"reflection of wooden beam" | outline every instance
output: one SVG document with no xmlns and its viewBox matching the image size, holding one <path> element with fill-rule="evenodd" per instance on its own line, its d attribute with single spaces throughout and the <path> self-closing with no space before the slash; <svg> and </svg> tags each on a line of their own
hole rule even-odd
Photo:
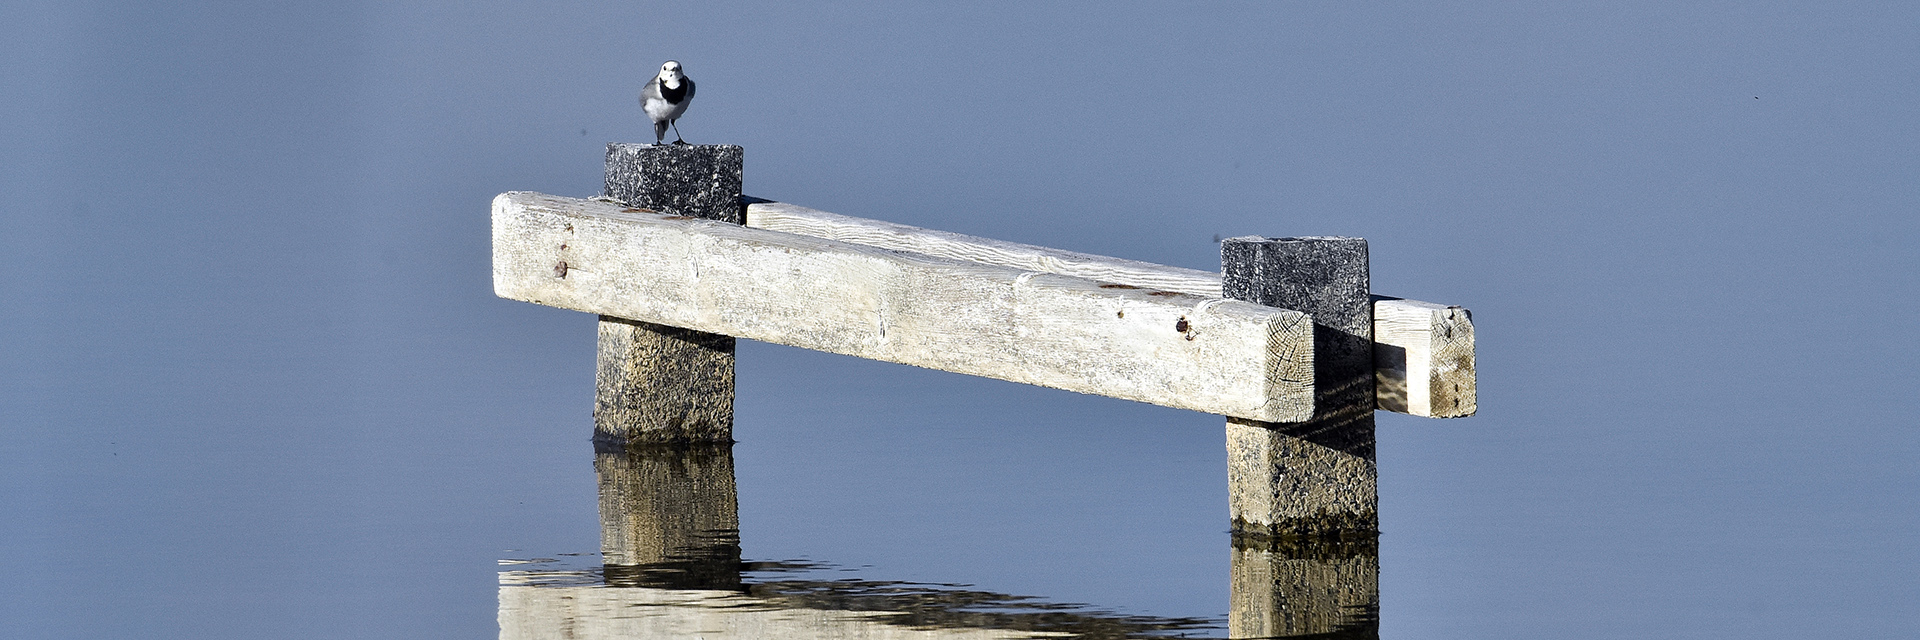
<svg viewBox="0 0 1920 640">
<path fill-rule="evenodd" d="M 888 623 L 901 613 L 889 611 L 848 611 L 784 607 L 781 602 L 723 590 L 678 590 L 592 586 L 538 586 L 570 577 L 550 572 L 501 572 L 499 580 L 499 637 L 505 640 L 582 640 L 646 638 L 808 639 L 929 640 L 993 640 L 1009 638 L 1066 637 L 1070 634 L 1001 629 L 927 628 Z"/>
<path fill-rule="evenodd" d="M 1221 296 L 1221 274 L 1074 252 L 829 213 L 785 203 L 755 202 L 747 206 L 747 226 L 939 257 L 1209 297 Z M 1470 313 L 1462 308 L 1374 295 L 1375 342 L 1384 348 L 1376 349 L 1376 357 L 1387 356 L 1379 362 L 1378 409 L 1429 417 L 1464 417 L 1475 411 L 1474 354 Z"/>
<path fill-rule="evenodd" d="M 493 209 L 494 284 L 501 297 L 675 327 L 1262 421 L 1302 420 L 1312 414 L 1312 351 L 1309 318 L 1298 312 L 1230 300 L 940 258 L 679 216 L 667 216 L 621 205 L 512 191 L 495 198 Z"/>
</svg>

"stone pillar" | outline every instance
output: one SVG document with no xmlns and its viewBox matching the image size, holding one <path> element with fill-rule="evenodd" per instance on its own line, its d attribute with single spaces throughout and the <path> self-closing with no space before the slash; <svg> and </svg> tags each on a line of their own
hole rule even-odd
<svg viewBox="0 0 1920 640">
<path fill-rule="evenodd" d="M 1295 637 L 1378 639 L 1379 616 L 1379 565 L 1376 537 L 1366 535 L 1354 540 L 1297 542 L 1278 544 L 1236 536 L 1232 550 L 1229 638 L 1272 638 Z"/>
<path fill-rule="evenodd" d="M 734 589 L 740 587 L 740 560 L 738 508 L 731 444 L 709 444 L 596 447 L 595 470 L 598 477 L 602 536 L 602 559 L 609 584 L 616 586 L 646 586 L 685 589 Z"/>
<path fill-rule="evenodd" d="M 733 337 L 601 315 L 598 330 L 594 441 L 619 445 L 656 443 L 731 442 L 735 341 Z"/>
<path fill-rule="evenodd" d="M 1374 381 L 1368 256 L 1365 239 L 1338 237 L 1273 238 L 1238 237 L 1221 242 L 1224 297 L 1305 312 L 1314 318 L 1315 410 L 1312 420 L 1298 423 L 1269 423 L 1229 418 L 1227 427 L 1230 508 L 1236 533 L 1281 539 L 1334 538 L 1370 534 L 1377 530 L 1377 496 L 1374 451 Z"/>
<path fill-rule="evenodd" d="M 717 220 L 745 225 L 745 208 L 741 201 L 743 178 L 743 148 L 735 145 L 664 145 L 609 143 L 605 165 L 605 195 L 635 207 L 646 208 L 665 213 Z"/>
<path fill-rule="evenodd" d="M 667 443 L 731 442 L 735 338 L 607 316 L 600 317 L 595 422 L 595 442 L 619 446 Z M 731 145 L 654 145 L 615 143 L 608 145 L 605 167 L 605 194 L 628 205 L 672 214 L 745 224 L 742 200 L 743 148 Z"/>
</svg>

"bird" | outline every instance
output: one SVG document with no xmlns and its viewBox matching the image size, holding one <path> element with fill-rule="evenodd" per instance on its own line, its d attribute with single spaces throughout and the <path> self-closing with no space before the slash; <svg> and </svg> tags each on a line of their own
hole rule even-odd
<svg viewBox="0 0 1920 640">
<path fill-rule="evenodd" d="M 647 115 L 653 122 L 656 135 L 656 144 L 662 144 L 667 127 L 673 126 L 676 137 L 676 144 L 682 145 L 687 144 L 681 137 L 677 129 L 676 121 L 686 110 L 695 94 L 695 83 L 683 73 L 681 63 L 670 60 L 662 64 L 659 73 L 646 84 L 641 93 L 640 102 Z"/>
</svg>

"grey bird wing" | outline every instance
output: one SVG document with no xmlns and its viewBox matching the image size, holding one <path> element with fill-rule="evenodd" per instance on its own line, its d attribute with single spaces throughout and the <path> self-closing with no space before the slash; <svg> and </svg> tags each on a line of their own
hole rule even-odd
<svg viewBox="0 0 1920 640">
<path fill-rule="evenodd" d="M 686 86 L 686 93 L 683 102 L 690 102 L 695 95 L 696 89 L 695 83 L 688 77 L 683 76 L 682 81 Z M 656 86 L 656 92 L 658 89 Z"/>
<path fill-rule="evenodd" d="M 661 90 L 659 78 L 656 76 L 645 85 L 640 96 L 640 101 L 643 105 L 649 100 L 664 100 Z M 691 87 L 689 92 L 691 95 Z"/>
</svg>

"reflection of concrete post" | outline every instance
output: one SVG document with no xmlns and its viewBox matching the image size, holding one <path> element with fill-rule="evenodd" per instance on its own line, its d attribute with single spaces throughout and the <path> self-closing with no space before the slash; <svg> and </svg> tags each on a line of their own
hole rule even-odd
<svg viewBox="0 0 1920 640">
<path fill-rule="evenodd" d="M 1229 298 L 1301 311 L 1314 317 L 1315 407 L 1313 420 L 1297 423 L 1266 423 L 1230 418 L 1227 427 L 1230 508 L 1236 532 L 1282 538 L 1339 537 L 1377 530 L 1377 497 L 1374 452 L 1374 375 L 1368 257 L 1365 239 L 1334 237 L 1281 238 L 1239 237 L 1222 242 L 1223 294 Z"/>
<path fill-rule="evenodd" d="M 596 440 L 615 444 L 652 443 L 731 442 L 734 358 L 734 337 L 603 316 L 600 320 L 597 386 L 595 410 Z M 744 207 L 741 203 L 743 149 L 735 145 L 643 145 L 615 143 L 608 146 L 605 170 L 605 195 L 632 206 L 684 216 L 744 224 Z"/>
<path fill-rule="evenodd" d="M 1379 568 L 1377 546 L 1372 538 L 1330 543 L 1270 546 L 1236 537 L 1232 553 L 1232 583 L 1229 633 L 1231 638 L 1263 638 L 1325 634 L 1329 637 L 1378 639 L 1378 589 Z"/>
<path fill-rule="evenodd" d="M 628 580 L 646 584 L 665 584 L 680 588 L 730 589 L 739 587 L 740 559 L 737 496 L 730 443 L 697 445 L 620 448 L 600 447 L 596 454 L 595 467 L 599 481 L 603 563 L 607 565 L 609 582 Z"/>
</svg>

